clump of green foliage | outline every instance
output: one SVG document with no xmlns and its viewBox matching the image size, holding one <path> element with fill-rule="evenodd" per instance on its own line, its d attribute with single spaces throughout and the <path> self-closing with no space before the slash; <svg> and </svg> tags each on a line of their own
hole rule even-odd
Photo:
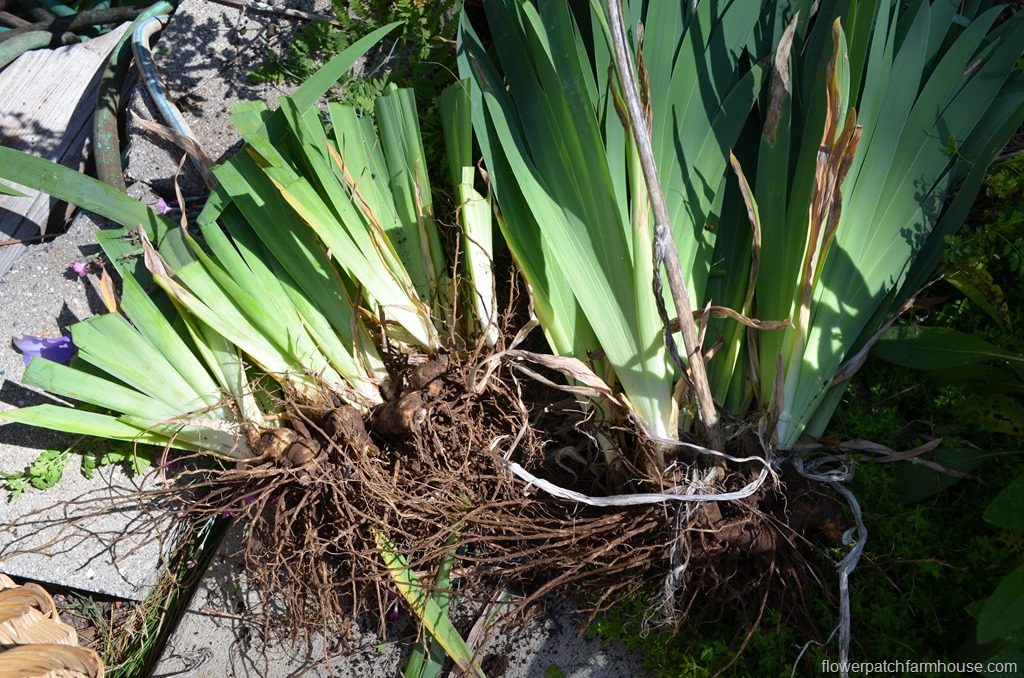
<svg viewBox="0 0 1024 678">
<path fill-rule="evenodd" d="M 939 323 L 982 335 L 989 340 L 1008 339 L 1014 345 L 1004 348 L 1020 348 L 1023 342 L 1017 332 L 1005 331 L 1020 327 L 1020 320 L 1024 312 L 1024 286 L 1013 284 L 1024 272 L 1024 188 L 1024 156 L 1018 155 L 993 169 L 987 179 L 984 195 L 976 211 L 981 217 L 978 227 L 969 229 L 949 238 L 945 262 L 949 270 L 945 279 L 965 296 L 939 311 Z"/>
<path fill-rule="evenodd" d="M 414 89 L 421 107 L 420 123 L 430 168 L 439 167 L 443 151 L 439 110 L 436 103 L 442 90 L 454 80 L 455 64 L 454 43 L 450 36 L 454 35 L 462 2 L 458 0 L 425 1 L 421 0 L 333 0 L 338 26 L 322 21 L 311 22 L 296 29 L 282 55 L 268 51 L 263 64 L 251 73 L 251 79 L 257 83 L 294 84 L 305 82 L 321 65 L 360 38 L 381 26 L 394 22 L 402 24 L 396 33 L 372 53 L 362 71 L 344 76 L 328 95 L 330 99 L 353 107 L 362 112 L 372 112 L 375 99 L 382 95 L 390 82 Z M 445 71 L 453 77 L 444 77 Z"/>
<path fill-rule="evenodd" d="M 272 83 L 280 85 L 289 82 L 301 82 L 307 78 L 325 61 L 345 48 L 348 42 L 345 34 L 339 29 L 324 21 L 312 21 L 297 28 L 292 35 L 286 51 L 282 54 L 271 51 L 266 52 L 263 63 L 250 74 L 251 81 L 258 83 Z"/>
<path fill-rule="evenodd" d="M 1021 492 L 1024 488 L 1024 456 L 1019 452 L 1024 433 L 1024 339 L 1018 331 L 1024 321 L 1024 285 L 1021 280 L 1024 262 L 1024 155 L 1019 153 L 992 169 L 986 179 L 984 199 L 979 203 L 970 227 L 950 243 L 945 280 L 964 295 L 964 299 L 948 305 L 937 314 L 936 322 L 964 330 L 996 347 L 995 358 L 975 367 L 976 372 L 966 380 L 955 373 L 931 381 L 948 384 L 960 393 L 965 436 L 974 434 L 970 421 L 978 422 L 977 435 L 987 438 L 969 461 L 987 486 L 974 501 L 968 502 L 981 534 L 991 535 L 997 542 L 993 555 L 978 565 L 992 576 L 977 578 L 983 588 L 965 610 L 978 622 L 964 649 L 974 657 L 1024 663 L 1024 622 L 1018 613 L 1024 599 L 1024 511 Z M 963 482 L 948 492 L 959 491 Z M 965 280 L 981 284 L 962 284 Z"/>
<path fill-rule="evenodd" d="M 422 0 L 334 0 L 334 10 L 341 25 L 340 32 L 349 39 L 353 40 L 366 34 L 380 26 L 395 22 L 403 23 L 393 45 L 387 49 L 387 61 L 381 65 L 383 73 L 366 80 L 379 90 L 365 100 L 370 102 L 383 91 L 383 86 L 390 80 L 415 89 L 419 99 L 425 103 L 434 100 L 454 76 L 454 35 L 462 0 L 442 0 L 429 2 Z M 445 70 L 453 76 L 449 80 L 438 75 Z"/>
<path fill-rule="evenodd" d="M 851 580 L 854 656 L 865 660 L 900 657 L 918 661 L 964 659 L 1011 659 L 1012 639 L 978 646 L 975 623 L 986 602 L 1024 561 L 1024 532 L 994 525 L 991 504 L 1024 474 L 1021 440 L 989 416 L 994 396 L 1019 404 L 1022 393 L 979 394 L 976 385 L 941 380 L 939 371 L 925 373 L 872 358 L 852 380 L 827 431 L 837 439 L 866 439 L 897 449 L 909 449 L 932 437 L 943 437 L 943 446 L 927 455 L 928 460 L 975 477 L 967 480 L 937 474 L 915 464 L 858 464 L 852 488 L 862 508 L 870 534 L 862 563 Z M 1024 286 L 1021 282 L 1024 246 L 1024 154 L 990 169 L 984 191 L 963 232 L 948 240 L 944 280 L 930 289 L 912 322 L 969 333 L 1011 354 L 1024 354 L 1024 338 L 1015 328 L 1024 327 Z M 643 650 L 646 669 L 662 678 L 704 678 L 716 674 L 732 660 L 743 639 L 744 619 L 724 619 L 678 636 L 656 629 L 642 634 L 646 601 L 630 600 L 596 621 L 591 633 Z M 807 637 L 781 621 L 778 611 L 768 611 L 738 660 L 722 675 L 790 676 L 795 658 Z M 798 675 L 815 675 L 824 651 L 813 645 L 801 661 Z M 834 613 L 823 597 L 813 605 L 819 628 L 827 632 L 835 622 Z M 1012 367 L 995 365 L 1004 369 L 1012 380 Z M 971 365 L 975 373 L 987 365 Z"/>
</svg>

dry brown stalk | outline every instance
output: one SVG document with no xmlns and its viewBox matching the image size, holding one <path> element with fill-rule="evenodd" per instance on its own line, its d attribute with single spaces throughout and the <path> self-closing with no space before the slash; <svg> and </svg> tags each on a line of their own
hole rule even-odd
<svg viewBox="0 0 1024 678">
<path fill-rule="evenodd" d="M 671 293 L 679 319 L 693 318 L 693 307 L 688 296 L 680 263 L 679 253 L 669 227 L 669 219 L 654 157 L 648 128 L 641 104 L 626 39 L 620 0 L 608 0 L 608 9 L 616 66 L 619 73 L 631 128 L 637 147 L 654 217 L 654 270 L 656 294 L 660 286 L 660 265 L 664 264 Z M 708 447 L 720 451 L 724 449 L 716 408 L 711 391 L 696 329 L 692 322 L 680 322 L 687 358 L 697 402 L 699 418 L 703 425 Z M 665 338 L 671 340 L 668 331 Z"/>
</svg>

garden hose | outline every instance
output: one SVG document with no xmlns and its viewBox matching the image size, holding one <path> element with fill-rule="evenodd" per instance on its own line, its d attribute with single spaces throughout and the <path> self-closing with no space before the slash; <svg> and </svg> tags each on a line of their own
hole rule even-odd
<svg viewBox="0 0 1024 678">
<path fill-rule="evenodd" d="M 34 22 L 45 22 L 54 20 L 55 16 L 44 7 L 36 3 L 29 0 L 17 0 L 16 4 L 20 7 L 23 12 Z"/>
<path fill-rule="evenodd" d="M 52 35 L 47 29 L 52 25 L 52 21 L 43 21 L 11 28 L 0 34 L 0 44 L 13 40 L 18 36 L 33 32 L 47 32 L 47 34 L 52 40 Z"/>
<path fill-rule="evenodd" d="M 31 31 L 19 34 L 6 41 L 0 42 L 0 69 L 1 69 L 27 51 L 48 46 L 52 39 L 52 34 L 45 31 Z"/>
<path fill-rule="evenodd" d="M 195 135 L 179 110 L 168 98 L 159 80 L 149 44 L 151 37 L 165 25 L 168 19 L 167 15 L 148 17 L 137 24 L 132 33 L 132 47 L 138 69 L 142 75 L 143 81 L 165 122 L 177 135 L 192 141 L 195 148 L 199 148 Z M 208 186 L 212 186 L 213 178 L 209 169 L 193 151 L 186 149 L 188 156 Z"/>
<path fill-rule="evenodd" d="M 7 30 L 14 28 L 29 26 L 32 23 L 23 18 L 9 12 L 0 10 L 0 29 Z"/>
<path fill-rule="evenodd" d="M 56 17 L 48 12 L 44 15 L 33 15 L 34 23 L 11 29 L 0 34 L 0 42 L 4 42 L 24 33 L 35 31 L 46 31 L 53 35 L 62 35 L 66 33 L 87 29 L 100 25 L 107 25 L 116 24 L 136 18 L 140 11 L 137 7 L 127 6 L 92 10 L 80 12 L 70 17 Z"/>
<path fill-rule="evenodd" d="M 131 51 L 128 47 L 128 42 L 137 27 L 144 21 L 152 17 L 172 12 L 173 6 L 169 2 L 161 1 L 143 10 L 115 47 L 101 76 L 93 123 L 93 151 L 96 167 L 97 178 L 122 192 L 126 192 L 122 165 L 118 115 L 120 104 L 120 91 L 131 61 Z"/>
<path fill-rule="evenodd" d="M 40 0 L 40 4 L 46 7 L 46 9 L 56 16 L 59 17 L 70 17 L 77 14 L 76 10 L 55 0 Z"/>
</svg>

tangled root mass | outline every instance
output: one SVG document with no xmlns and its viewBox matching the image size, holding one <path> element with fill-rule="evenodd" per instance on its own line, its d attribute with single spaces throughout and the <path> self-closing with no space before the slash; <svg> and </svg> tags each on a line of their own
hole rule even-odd
<svg viewBox="0 0 1024 678">
<path fill-rule="evenodd" d="M 199 517 L 232 514 L 241 518 L 245 533 L 245 558 L 251 581 L 279 597 L 288 625 L 297 630 L 338 629 L 338 622 L 371 610 L 382 620 L 395 595 L 374 535 L 383 534 L 394 543 L 426 585 L 458 537 L 456 573 L 462 592 L 504 586 L 523 593 L 517 612 L 554 589 L 577 591 L 591 616 L 631 594 L 660 595 L 668 572 L 683 562 L 682 575 L 666 598 L 669 621 L 698 609 L 703 617 L 728 607 L 763 604 L 769 589 L 803 600 L 808 571 L 803 555 L 808 540 L 835 539 L 836 524 L 824 533 L 818 528 L 840 519 L 834 500 L 822 503 L 801 486 L 801 502 L 787 504 L 783 486 L 772 487 L 740 503 L 609 508 L 572 505 L 532 491 L 508 472 L 505 461 L 514 461 L 567 487 L 593 495 L 615 491 L 602 455 L 586 434 L 592 413 L 554 392 L 530 388 L 531 409 L 520 398 L 521 385 L 500 366 L 479 389 L 473 363 L 450 357 L 426 361 L 404 372 L 400 391 L 367 418 L 347 405 L 317 411 L 297 403 L 287 404 L 289 427 L 262 432 L 253 445 L 258 457 L 236 467 L 188 471 L 192 491 L 188 512 Z M 637 436 L 616 428 L 623 449 L 640 444 Z M 725 478 L 722 488 L 750 481 L 741 471 Z M 800 482 L 783 474 L 783 482 Z"/>
</svg>

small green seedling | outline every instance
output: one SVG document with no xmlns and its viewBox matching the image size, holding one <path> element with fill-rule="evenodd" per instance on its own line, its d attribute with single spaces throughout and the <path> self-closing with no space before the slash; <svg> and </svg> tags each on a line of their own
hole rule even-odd
<svg viewBox="0 0 1024 678">
<path fill-rule="evenodd" d="M 64 450 L 54 449 L 48 449 L 44 451 L 28 466 L 21 471 L 2 474 L 5 489 L 10 493 L 10 501 L 16 501 L 30 486 L 42 490 L 48 489 L 56 485 L 61 479 L 71 455 L 72 446 Z"/>
</svg>

